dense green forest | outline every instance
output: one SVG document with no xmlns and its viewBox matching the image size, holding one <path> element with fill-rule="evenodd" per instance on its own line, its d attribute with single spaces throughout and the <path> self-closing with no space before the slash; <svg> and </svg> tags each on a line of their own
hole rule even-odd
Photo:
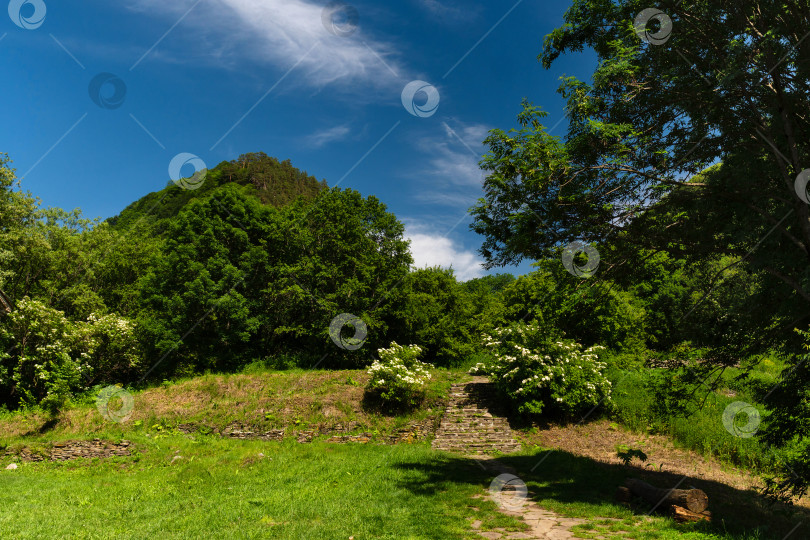
<svg viewBox="0 0 810 540">
<path fill-rule="evenodd" d="M 1 286 L 14 308 L 2 321 L 2 402 L 8 409 L 42 404 L 56 410 L 76 394 L 106 383 L 132 384 L 208 371 L 239 370 L 250 362 L 263 361 L 280 366 L 356 367 L 369 364 L 377 348 L 396 340 L 424 345 L 427 360 L 440 366 L 456 363 L 473 353 L 476 336 L 486 324 L 480 314 L 494 309 L 493 294 L 502 289 L 512 276 L 499 275 L 461 284 L 447 268 L 414 269 L 401 223 L 374 196 L 366 197 L 352 190 L 331 189 L 290 165 L 262 154 L 247 154 L 208 171 L 203 188 L 189 192 L 172 184 L 133 203 L 119 215 L 106 221 L 91 221 L 74 212 L 42 208 L 34 197 L 18 189 L 7 158 L 3 160 Z M 331 320 L 343 313 L 357 314 L 367 326 L 367 344 L 357 352 L 334 346 L 329 331 Z"/>
<path fill-rule="evenodd" d="M 2 322 L 4 346 L 3 403 L 9 408 L 53 402 L 56 408 L 73 394 L 103 383 L 133 383 L 204 372 L 238 370 L 257 359 L 284 366 L 356 367 L 370 364 L 376 349 L 394 341 L 424 346 L 424 360 L 439 366 L 463 364 L 481 352 L 480 336 L 493 328 L 521 321 L 537 322 L 552 335 L 570 337 L 587 346 L 601 344 L 617 354 L 645 356 L 686 343 L 709 346 L 724 322 L 726 308 L 713 303 L 701 306 L 697 325 L 676 325 L 674 318 L 693 298 L 712 267 L 699 272 L 684 272 L 684 262 L 662 255 L 645 259 L 641 281 L 604 281 L 589 287 L 565 271 L 557 258 L 542 259 L 533 273 L 517 278 L 503 273 L 459 283 L 449 268 L 414 269 L 402 224 L 373 196 L 365 197 L 352 190 L 332 189 L 283 162 L 262 154 L 247 154 L 208 171 L 203 189 L 188 192 L 172 184 L 131 204 L 120 215 L 103 222 L 87 220 L 77 212 L 41 208 L 31 195 L 14 188 L 13 172 L 4 165 L 2 288 L 16 307 Z M 367 326 L 366 345 L 357 351 L 335 348 L 329 333 L 330 322 L 341 313 L 357 314 Z"/>
</svg>

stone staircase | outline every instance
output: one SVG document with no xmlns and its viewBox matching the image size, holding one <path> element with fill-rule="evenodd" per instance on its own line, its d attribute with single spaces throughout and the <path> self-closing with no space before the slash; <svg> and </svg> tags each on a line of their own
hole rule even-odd
<svg viewBox="0 0 810 540">
<path fill-rule="evenodd" d="M 489 454 L 496 452 L 508 453 L 520 450 L 522 445 L 513 438 L 507 419 L 500 415 L 494 385 L 483 377 L 475 377 L 472 382 L 453 385 L 450 394 L 450 398 L 443 417 L 432 444 L 432 449 L 459 452 L 465 454 Z"/>
</svg>

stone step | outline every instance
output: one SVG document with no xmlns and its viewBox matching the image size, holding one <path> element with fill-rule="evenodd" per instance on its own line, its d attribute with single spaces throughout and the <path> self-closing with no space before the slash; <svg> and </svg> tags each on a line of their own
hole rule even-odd
<svg viewBox="0 0 810 540">
<path fill-rule="evenodd" d="M 498 446 L 472 447 L 468 446 L 464 447 L 444 447 L 440 446 L 438 447 L 433 447 L 432 450 L 451 452 L 455 452 L 467 454 L 491 454 L 492 452 L 509 453 L 519 452 L 522 449 L 518 446 Z"/>
<path fill-rule="evenodd" d="M 503 452 L 512 452 L 521 450 L 521 446 L 518 444 L 470 444 L 466 445 L 438 445 L 432 446 L 433 449 L 451 451 L 455 450 L 466 451 L 472 451 L 477 450 L 488 451 L 497 450 Z"/>
<path fill-rule="evenodd" d="M 493 383 L 476 382 L 452 385 L 444 416 L 432 442 L 432 447 L 437 450 L 479 454 L 496 451 L 505 453 L 521 450 L 521 445 L 513 438 L 507 419 L 494 413 L 502 404 L 498 398 Z"/>
<path fill-rule="evenodd" d="M 505 433 L 511 435 L 511 430 L 507 429 L 507 426 L 463 426 L 458 428 L 446 427 L 438 429 L 436 434 L 444 434 L 467 433 L 471 432 L 478 433 Z"/>
<path fill-rule="evenodd" d="M 494 429 L 500 429 L 505 430 L 509 427 L 508 423 L 504 423 L 494 422 L 490 423 L 466 422 L 460 423 L 462 422 L 449 421 L 446 425 L 440 426 L 439 431 L 447 429 L 454 431 L 461 429 L 489 430 Z"/>
</svg>

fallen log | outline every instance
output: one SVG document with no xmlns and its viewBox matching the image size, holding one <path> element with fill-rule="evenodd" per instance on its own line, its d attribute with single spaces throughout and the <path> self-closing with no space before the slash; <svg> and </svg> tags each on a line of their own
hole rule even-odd
<svg viewBox="0 0 810 540">
<path fill-rule="evenodd" d="M 617 488 L 615 497 L 617 501 L 623 503 L 627 503 L 631 502 L 632 496 L 630 491 L 627 487 L 621 486 Z"/>
<path fill-rule="evenodd" d="M 678 522 L 684 522 L 711 521 L 711 514 L 708 510 L 701 513 L 696 513 L 682 507 L 675 505 L 669 507 L 669 514 Z"/>
<path fill-rule="evenodd" d="M 699 514 L 705 511 L 708 506 L 708 497 L 704 491 L 697 489 L 691 489 L 687 490 L 677 489 L 667 489 L 657 488 L 638 479 L 627 479 L 625 485 L 633 494 L 640 497 L 656 507 L 663 506 L 676 506 L 687 509 L 692 512 Z"/>
</svg>

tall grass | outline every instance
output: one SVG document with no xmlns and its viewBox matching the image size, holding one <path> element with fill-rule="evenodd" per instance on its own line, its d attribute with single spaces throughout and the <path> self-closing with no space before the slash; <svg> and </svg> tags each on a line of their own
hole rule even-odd
<svg viewBox="0 0 810 540">
<path fill-rule="evenodd" d="M 781 370 L 780 363 L 772 358 L 761 359 L 748 378 L 740 379 L 744 369 L 728 368 L 722 376 L 721 384 L 716 392 L 704 387 L 693 388 L 696 399 L 688 414 L 684 416 L 675 411 L 669 411 L 651 387 L 656 371 L 651 369 L 611 370 L 608 375 L 614 385 L 615 418 L 631 429 L 637 431 L 663 434 L 672 438 L 679 446 L 697 451 L 707 456 L 712 456 L 731 464 L 762 472 L 770 469 L 774 461 L 773 452 L 755 436 L 746 438 L 733 435 L 723 424 L 723 413 L 731 403 L 741 401 L 754 406 L 763 418 L 766 411 L 760 400 L 777 381 L 778 374 Z M 747 420 L 746 415 L 737 415 L 736 425 L 744 424 Z"/>
</svg>

